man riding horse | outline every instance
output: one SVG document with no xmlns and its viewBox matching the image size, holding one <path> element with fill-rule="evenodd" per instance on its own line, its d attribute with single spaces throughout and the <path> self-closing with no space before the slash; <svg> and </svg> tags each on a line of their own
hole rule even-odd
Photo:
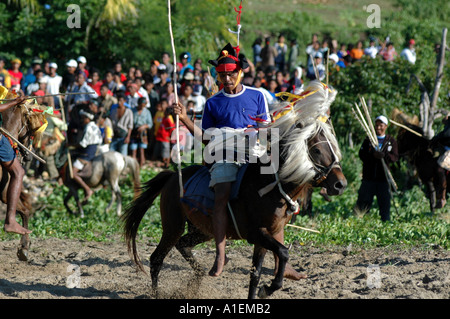
<svg viewBox="0 0 450 319">
<path fill-rule="evenodd" d="M 16 211 L 22 188 L 23 179 L 25 172 L 19 161 L 13 148 L 9 140 L 6 136 L 0 135 L 0 161 L 3 169 L 8 172 L 10 176 L 10 180 L 7 192 L 7 208 L 4 229 L 7 232 L 11 232 L 23 235 L 31 233 L 31 231 L 21 226 L 16 220 Z M 0 105 L 0 114 L 5 111 L 22 103 L 26 100 L 26 97 L 19 97 L 14 100 Z M 0 126 L 2 125 L 0 117 Z"/>
<path fill-rule="evenodd" d="M 245 58 L 239 58 L 231 44 L 227 44 L 220 53 L 219 57 L 215 60 L 210 60 L 209 63 L 216 67 L 218 78 L 223 86 L 222 90 L 207 100 L 202 117 L 202 135 L 207 129 L 218 128 L 226 128 L 239 129 L 258 126 L 254 118 L 259 117 L 263 120 L 269 120 L 269 112 L 267 103 L 262 93 L 255 89 L 241 84 L 243 70 L 249 66 Z M 210 187 L 214 189 L 215 195 L 214 211 L 212 216 L 216 247 L 216 255 L 215 262 L 209 273 L 212 276 L 219 276 L 222 272 L 226 261 L 225 250 L 225 233 L 227 222 L 227 205 L 230 195 L 232 183 L 236 180 L 237 173 L 242 164 L 231 159 L 224 158 L 213 163 L 210 169 L 211 179 Z M 180 103 L 173 108 L 175 112 L 193 135 L 198 136 L 194 132 L 195 125 L 187 115 L 185 106 Z M 203 140 L 204 145 L 208 144 L 208 141 Z"/>
</svg>

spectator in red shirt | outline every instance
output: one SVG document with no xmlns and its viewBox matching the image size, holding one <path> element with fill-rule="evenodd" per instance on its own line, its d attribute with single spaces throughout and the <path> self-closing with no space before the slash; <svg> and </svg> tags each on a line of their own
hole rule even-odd
<svg viewBox="0 0 450 319">
<path fill-rule="evenodd" d="M 171 144 L 170 142 L 172 133 L 175 128 L 175 124 L 172 117 L 171 112 L 172 108 L 167 108 L 163 119 L 159 127 L 155 137 L 156 141 L 155 149 L 154 150 L 154 154 L 156 158 L 162 158 L 164 168 L 168 168 L 170 164 L 170 158 Z"/>
<path fill-rule="evenodd" d="M 20 85 L 23 78 L 23 74 L 20 70 L 21 62 L 21 60 L 16 58 L 11 61 L 11 65 L 12 65 L 11 69 L 9 70 L 8 71 L 10 75 L 11 83 L 11 88 L 16 90 L 17 91 L 21 90 L 20 89 Z"/>
</svg>

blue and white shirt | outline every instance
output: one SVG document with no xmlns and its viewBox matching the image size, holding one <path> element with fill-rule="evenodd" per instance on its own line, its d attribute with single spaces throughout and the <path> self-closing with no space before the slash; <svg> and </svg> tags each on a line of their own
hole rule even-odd
<svg viewBox="0 0 450 319">
<path fill-rule="evenodd" d="M 256 127 L 258 124 L 255 118 L 267 121 L 271 119 L 270 118 L 267 102 L 262 92 L 257 89 L 243 85 L 243 89 L 238 94 L 228 94 L 223 89 L 207 100 L 203 111 L 202 122 L 202 129 L 206 130 L 209 128 L 222 128 L 227 127 L 236 129 L 245 128 L 252 126 Z"/>
</svg>

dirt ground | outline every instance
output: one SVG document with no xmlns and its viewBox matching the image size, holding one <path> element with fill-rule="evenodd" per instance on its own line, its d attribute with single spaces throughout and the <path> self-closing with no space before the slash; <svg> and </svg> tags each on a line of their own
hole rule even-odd
<svg viewBox="0 0 450 319">
<path fill-rule="evenodd" d="M 192 299 L 247 299 L 252 250 L 252 246 L 242 248 L 228 247 L 227 253 L 230 260 L 220 278 L 212 278 L 208 276 L 196 279 L 189 265 L 176 250 L 172 250 L 166 259 L 160 275 L 160 289 L 158 297 L 151 291 L 149 275 L 137 271 L 132 263 L 123 240 L 119 238 L 113 243 L 102 243 L 55 239 L 33 239 L 28 262 L 19 261 L 16 255 L 18 240 L 0 242 L 0 299 Z M 439 247 L 406 249 L 401 247 L 379 248 L 364 250 L 360 248 L 345 247 L 321 248 L 291 245 L 290 262 L 298 270 L 307 274 L 309 278 L 299 281 L 284 280 L 283 288 L 269 298 L 273 299 L 450 299 L 450 252 Z M 207 247 L 195 250 L 195 255 L 207 271 L 212 264 L 215 251 Z M 271 253 L 266 255 L 260 285 L 269 284 L 272 279 L 273 257 Z M 155 246 L 141 239 L 138 249 L 148 273 L 148 259 Z"/>
</svg>

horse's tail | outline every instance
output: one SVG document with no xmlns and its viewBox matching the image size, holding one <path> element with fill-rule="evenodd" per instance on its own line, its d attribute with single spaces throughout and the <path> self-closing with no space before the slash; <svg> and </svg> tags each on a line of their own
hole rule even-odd
<svg viewBox="0 0 450 319">
<path fill-rule="evenodd" d="M 140 194 L 141 189 L 140 180 L 140 169 L 138 161 L 134 158 L 130 156 L 125 156 L 125 159 L 126 167 L 130 169 L 132 175 L 134 187 L 134 191 L 135 197 L 139 196 Z"/>
<path fill-rule="evenodd" d="M 142 193 L 129 204 L 121 218 L 124 224 L 123 226 L 124 230 L 124 235 L 127 245 L 129 253 L 132 253 L 134 261 L 141 270 L 145 272 L 137 252 L 136 243 L 136 238 L 139 226 L 142 219 L 145 214 L 154 201 L 161 192 L 164 186 L 173 175 L 176 172 L 170 171 L 163 171 L 155 177 L 144 184 L 142 188 Z"/>
</svg>

